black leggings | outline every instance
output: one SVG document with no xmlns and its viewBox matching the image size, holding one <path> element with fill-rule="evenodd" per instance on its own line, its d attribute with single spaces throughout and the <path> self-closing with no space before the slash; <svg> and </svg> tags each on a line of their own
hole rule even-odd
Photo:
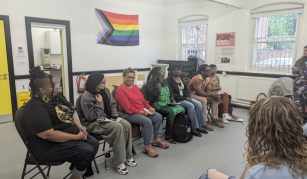
<svg viewBox="0 0 307 179">
<path fill-rule="evenodd" d="M 86 141 L 70 141 L 62 143 L 58 143 L 56 144 L 44 153 L 44 155 L 40 157 L 40 160 L 45 161 L 67 161 L 73 163 L 75 167 L 78 171 L 85 171 L 90 165 L 96 154 L 99 146 L 99 143 L 97 139 L 89 135 Z"/>
</svg>

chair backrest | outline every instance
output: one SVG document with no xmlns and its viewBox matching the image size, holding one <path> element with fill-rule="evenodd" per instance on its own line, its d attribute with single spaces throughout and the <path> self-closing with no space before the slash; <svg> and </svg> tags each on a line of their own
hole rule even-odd
<svg viewBox="0 0 307 179">
<path fill-rule="evenodd" d="M 81 105 L 81 101 L 82 95 L 81 95 L 77 98 L 76 103 L 76 107 L 77 113 L 81 122 L 85 120 L 85 116 L 82 110 Z"/>
<path fill-rule="evenodd" d="M 145 99 L 148 100 L 148 96 L 146 91 L 147 85 L 147 83 L 146 83 L 142 86 L 141 91 Z"/>
<path fill-rule="evenodd" d="M 15 116 L 14 120 L 15 126 L 19 135 L 21 138 L 23 142 L 29 150 L 28 141 L 28 139 L 24 131 L 24 127 L 22 123 L 24 111 L 24 107 L 20 107 L 22 108 L 19 108 L 15 114 Z"/>
</svg>

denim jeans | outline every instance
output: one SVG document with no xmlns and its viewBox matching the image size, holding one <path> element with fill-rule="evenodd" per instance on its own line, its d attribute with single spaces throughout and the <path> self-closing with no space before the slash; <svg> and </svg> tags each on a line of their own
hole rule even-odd
<svg viewBox="0 0 307 179">
<path fill-rule="evenodd" d="M 142 135 L 144 139 L 144 142 L 145 146 L 150 144 L 153 143 L 154 138 L 159 137 L 160 137 L 163 135 L 162 130 L 162 117 L 160 113 L 155 112 L 153 115 L 143 116 L 145 115 L 137 114 L 123 114 L 125 115 L 121 116 L 131 123 L 136 124 L 142 126 Z"/>
<path fill-rule="evenodd" d="M 191 119 L 192 127 L 192 129 L 200 128 L 200 127 L 204 126 L 204 121 L 202 113 L 202 106 L 201 102 L 198 101 L 194 99 L 190 100 L 192 101 L 184 100 L 178 103 L 184 107 L 187 112 L 188 117 Z"/>
</svg>

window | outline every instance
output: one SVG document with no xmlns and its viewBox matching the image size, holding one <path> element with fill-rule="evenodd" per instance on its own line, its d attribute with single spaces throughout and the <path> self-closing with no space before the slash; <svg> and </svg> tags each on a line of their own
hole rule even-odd
<svg viewBox="0 0 307 179">
<path fill-rule="evenodd" d="M 203 21 L 183 22 L 179 22 L 180 24 L 180 56 L 182 60 L 187 60 L 187 57 L 191 55 L 197 56 L 203 59 L 204 60 L 206 60 L 206 50 L 207 36 L 206 38 L 207 32 L 207 22 L 202 20 Z"/>
<path fill-rule="evenodd" d="M 280 13 L 270 14 L 257 14 L 253 17 L 254 23 L 253 48 L 252 69 L 258 71 L 262 71 L 282 73 L 290 73 L 292 67 L 296 59 L 297 45 L 299 24 L 300 14 L 297 12 L 279 12 Z"/>
</svg>

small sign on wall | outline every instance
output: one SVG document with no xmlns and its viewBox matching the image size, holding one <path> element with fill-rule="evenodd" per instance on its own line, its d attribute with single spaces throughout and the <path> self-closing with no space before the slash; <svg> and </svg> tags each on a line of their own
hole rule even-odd
<svg viewBox="0 0 307 179">
<path fill-rule="evenodd" d="M 225 33 L 217 33 L 216 36 L 216 63 L 230 64 L 234 64 L 235 52 L 235 32 L 229 32 Z"/>
</svg>

